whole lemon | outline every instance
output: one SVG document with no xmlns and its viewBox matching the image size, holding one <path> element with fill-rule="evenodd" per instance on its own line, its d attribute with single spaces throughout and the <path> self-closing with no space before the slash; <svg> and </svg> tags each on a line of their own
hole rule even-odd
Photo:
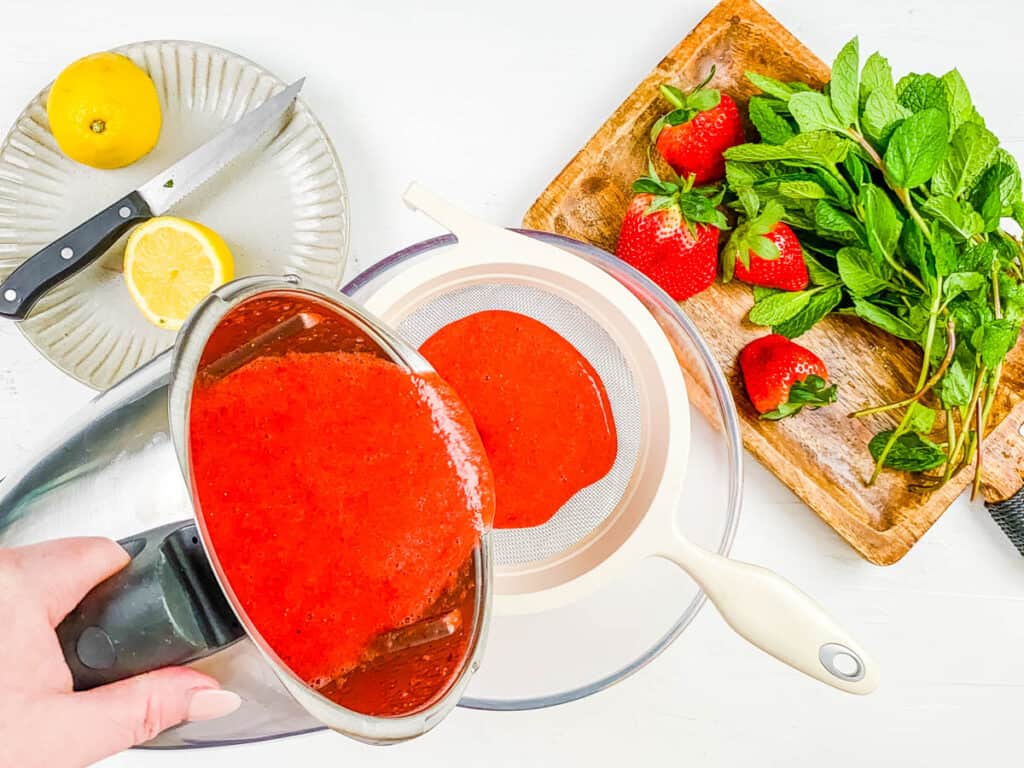
<svg viewBox="0 0 1024 768">
<path fill-rule="evenodd" d="M 73 160 L 95 168 L 112 169 L 129 165 L 148 153 L 155 145 L 160 134 L 162 119 L 160 103 L 155 85 L 147 73 L 127 57 L 116 53 L 104 52 L 88 56 L 73 63 L 61 72 L 52 87 L 47 100 L 47 112 L 51 130 L 61 150 Z"/>
</svg>

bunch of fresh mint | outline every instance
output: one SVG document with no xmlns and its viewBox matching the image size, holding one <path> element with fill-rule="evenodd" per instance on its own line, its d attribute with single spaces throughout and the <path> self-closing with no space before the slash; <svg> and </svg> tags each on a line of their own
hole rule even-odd
<svg viewBox="0 0 1024 768">
<path fill-rule="evenodd" d="M 1024 276 L 1021 241 L 1002 227 L 1007 218 L 1024 227 L 1021 176 L 1017 163 L 985 125 L 960 74 L 955 69 L 942 76 L 910 74 L 895 82 L 888 61 L 876 52 L 861 67 L 856 37 L 840 51 L 824 92 L 748 72 L 747 77 L 764 92 L 750 100 L 749 115 L 762 140 L 727 150 L 727 179 L 737 211 L 780 205 L 803 245 L 812 283 L 806 291 L 786 292 L 757 288 L 749 319 L 792 338 L 800 335 L 829 313 L 850 314 L 920 346 L 924 357 L 915 387 L 898 400 L 858 411 L 857 416 L 894 411 L 899 425 L 878 433 L 868 447 L 876 463 L 872 483 L 883 468 L 925 473 L 916 488 L 937 488 L 960 469 L 980 460 L 982 440 L 999 383 L 1004 358 L 1017 341 L 1024 315 Z"/>
</svg>

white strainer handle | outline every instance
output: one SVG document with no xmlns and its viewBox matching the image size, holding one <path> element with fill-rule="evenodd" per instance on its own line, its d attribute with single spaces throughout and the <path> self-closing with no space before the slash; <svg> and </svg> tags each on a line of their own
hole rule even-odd
<svg viewBox="0 0 1024 768">
<path fill-rule="evenodd" d="M 879 668 L 858 643 L 810 597 L 774 572 L 762 567 L 729 559 L 702 549 L 676 536 L 678 547 L 662 555 L 676 562 L 695 579 L 730 626 L 755 646 L 800 671 L 836 688 L 852 693 L 868 694 L 878 686 Z"/>
<path fill-rule="evenodd" d="M 402 197 L 407 206 L 423 213 L 453 233 L 461 242 L 474 235 L 486 237 L 500 236 L 502 229 L 475 218 L 442 198 L 418 182 L 412 182 Z"/>
</svg>

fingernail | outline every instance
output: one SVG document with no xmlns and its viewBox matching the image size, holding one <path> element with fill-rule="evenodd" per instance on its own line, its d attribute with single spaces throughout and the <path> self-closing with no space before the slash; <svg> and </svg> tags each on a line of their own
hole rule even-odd
<svg viewBox="0 0 1024 768">
<path fill-rule="evenodd" d="M 200 689 L 193 692 L 187 707 L 186 722 L 211 720 L 225 716 L 237 710 L 241 704 L 241 698 L 235 693 L 227 690 L 211 689 Z"/>
</svg>

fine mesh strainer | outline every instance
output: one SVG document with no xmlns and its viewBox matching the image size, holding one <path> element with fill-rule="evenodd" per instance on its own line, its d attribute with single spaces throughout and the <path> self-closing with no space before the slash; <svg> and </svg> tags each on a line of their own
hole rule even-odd
<svg viewBox="0 0 1024 768">
<path fill-rule="evenodd" d="M 459 242 L 430 259 L 412 263 L 358 298 L 368 309 L 416 345 L 444 325 L 472 313 L 489 309 L 509 309 L 542 321 L 575 345 L 601 376 L 609 396 L 619 438 L 618 456 L 609 475 L 572 498 L 543 527 L 496 531 L 495 613 L 535 613 L 577 601 L 622 574 L 631 564 L 654 555 L 678 564 L 700 585 L 730 625 L 753 644 L 804 673 L 845 691 L 867 694 L 877 686 L 877 668 L 860 646 L 806 595 L 767 569 L 732 561 L 699 548 L 680 535 L 672 521 L 672 511 L 679 502 L 687 464 L 690 430 L 685 381 L 671 345 L 653 316 L 626 287 L 594 265 L 542 242 L 482 223 L 415 184 L 406 193 L 406 202 L 451 230 Z"/>
</svg>

